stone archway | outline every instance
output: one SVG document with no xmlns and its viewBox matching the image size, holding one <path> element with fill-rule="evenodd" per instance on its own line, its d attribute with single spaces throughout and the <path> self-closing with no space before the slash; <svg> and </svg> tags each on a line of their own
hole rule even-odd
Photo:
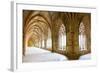
<svg viewBox="0 0 100 73">
<path fill-rule="evenodd" d="M 29 41 L 31 37 L 31 43 L 35 43 L 33 44 L 36 45 L 42 49 L 46 49 L 51 51 L 54 52 L 60 53 L 65 55 L 70 60 L 76 60 L 80 58 L 80 57 L 83 53 L 84 52 L 80 52 L 79 43 L 79 27 L 81 22 L 82 22 L 86 25 L 84 25 L 86 29 L 86 35 L 87 41 L 90 41 L 87 44 L 87 48 L 88 50 L 87 54 L 89 52 L 91 51 L 90 46 L 90 42 L 91 42 L 90 39 L 91 39 L 90 34 L 90 28 L 91 30 L 90 26 L 91 22 L 90 24 L 90 13 L 88 16 L 88 13 L 67 12 L 63 12 L 47 11 L 29 11 L 29 15 L 28 12 L 25 16 L 23 24 L 23 35 L 24 33 L 23 38 L 23 55 L 25 55 L 25 53 L 27 45 L 28 39 Z M 59 48 L 63 49 L 63 45 L 65 45 L 65 49 L 64 52 L 59 51 Z M 63 36 L 65 36 L 65 41 L 61 41 L 63 40 Z M 61 45 L 60 41 L 62 42 L 66 43 Z M 50 44 L 49 46 L 48 44 L 48 40 Z M 59 36 L 59 34 L 60 33 L 61 36 Z M 60 37 L 60 39 L 59 41 L 59 37 Z M 26 11 L 28 11 L 27 9 Z"/>
<path fill-rule="evenodd" d="M 28 43 L 28 40 L 29 38 L 27 36 L 31 37 L 32 38 L 32 40 L 35 40 L 36 38 L 35 37 L 38 37 L 39 40 L 38 40 L 38 42 L 35 42 L 37 44 L 37 43 L 40 43 L 41 44 L 41 48 L 43 48 L 46 47 L 46 45 L 45 42 L 46 42 L 46 38 L 43 37 L 47 37 L 47 35 L 48 33 L 46 32 L 48 30 L 48 28 L 50 28 L 50 25 L 48 24 L 48 21 L 45 20 L 45 17 L 39 13 L 38 14 L 35 14 L 35 12 L 32 12 L 32 14 L 30 14 L 30 16 L 27 18 L 27 20 L 26 20 L 26 24 L 24 24 L 23 32 L 25 33 L 23 34 L 23 44 L 24 46 L 23 47 L 24 49 L 23 49 L 23 55 L 25 55 L 25 52 L 26 50 L 25 49 L 27 48 L 27 43 Z M 36 33 L 36 34 L 33 34 L 33 33 Z M 32 38 L 33 36 L 34 38 Z M 45 41 L 44 40 L 45 40 Z M 44 45 L 45 45 L 45 46 Z"/>
</svg>

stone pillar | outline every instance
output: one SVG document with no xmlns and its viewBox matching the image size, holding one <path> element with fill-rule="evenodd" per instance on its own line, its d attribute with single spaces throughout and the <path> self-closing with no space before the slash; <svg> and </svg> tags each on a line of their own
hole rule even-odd
<svg viewBox="0 0 100 73">
<path fill-rule="evenodd" d="M 88 33 L 88 35 L 87 35 L 87 40 L 86 41 L 87 41 L 87 49 L 89 54 L 91 52 L 91 37 L 90 37 L 90 34 Z M 89 31 L 88 31 L 89 32 Z"/>
<path fill-rule="evenodd" d="M 27 38 L 28 37 L 24 36 L 23 41 L 23 55 L 25 56 L 27 45 Z"/>
<path fill-rule="evenodd" d="M 86 34 L 87 48 L 89 54 L 91 51 L 91 27 L 89 22 L 87 25 L 88 29 L 87 27 L 86 31 L 87 29 Z"/>
<path fill-rule="evenodd" d="M 45 38 L 44 41 L 44 47 L 46 50 L 47 46 L 47 38 Z"/>
<path fill-rule="evenodd" d="M 41 39 L 39 42 L 39 48 L 41 48 L 41 41 L 40 43 Z"/>
<path fill-rule="evenodd" d="M 42 37 L 40 40 L 41 45 L 40 43 L 41 46 L 40 46 L 42 49 Z"/>
<path fill-rule="evenodd" d="M 56 52 L 59 46 L 59 37 L 57 32 L 56 31 L 52 31 L 52 52 Z"/>
<path fill-rule="evenodd" d="M 67 38 L 66 36 L 67 40 L 67 44 L 65 45 L 67 45 L 66 54 L 69 60 L 72 60 L 79 59 L 80 55 L 79 48 L 79 41 L 78 36 L 80 36 L 76 33 L 78 32 L 70 32 L 68 33 L 67 34 Z"/>
<path fill-rule="evenodd" d="M 78 25 L 76 24 L 75 23 L 73 27 L 73 24 L 70 24 L 69 29 L 68 33 L 67 31 L 66 34 L 67 32 L 66 39 L 66 55 L 69 60 L 75 60 L 79 59 L 80 55 L 79 48 L 79 31 L 78 33 L 79 29 L 75 27 Z"/>
<path fill-rule="evenodd" d="M 37 43 L 38 45 L 37 44 L 38 48 L 40 47 L 39 44 L 39 39 Z"/>
<path fill-rule="evenodd" d="M 25 37 L 23 35 L 23 50 L 22 53 L 23 51 L 23 56 L 25 56 Z"/>
<path fill-rule="evenodd" d="M 74 35 L 74 51 L 77 57 L 75 58 L 79 58 L 80 57 L 80 53 L 79 44 L 79 32 L 77 30 Z"/>
</svg>

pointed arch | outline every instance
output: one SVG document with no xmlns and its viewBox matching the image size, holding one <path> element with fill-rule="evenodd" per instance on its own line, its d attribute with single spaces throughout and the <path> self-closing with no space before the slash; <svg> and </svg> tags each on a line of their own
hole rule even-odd
<svg viewBox="0 0 100 73">
<path fill-rule="evenodd" d="M 66 50 L 66 29 L 64 25 L 65 24 L 61 24 L 59 30 L 59 50 L 64 50 L 62 51 Z"/>
<path fill-rule="evenodd" d="M 85 27 L 84 23 L 82 22 L 81 21 L 79 28 L 79 45 L 80 51 L 87 50 L 87 46 L 86 42 L 87 42 L 86 38 Z"/>
</svg>

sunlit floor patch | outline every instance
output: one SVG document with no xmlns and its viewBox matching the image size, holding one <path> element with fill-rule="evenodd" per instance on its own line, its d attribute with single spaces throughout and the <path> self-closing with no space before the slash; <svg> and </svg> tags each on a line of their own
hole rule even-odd
<svg viewBox="0 0 100 73">
<path fill-rule="evenodd" d="M 90 60 L 91 58 L 91 54 L 87 54 L 82 56 L 81 55 L 80 60 Z"/>
<path fill-rule="evenodd" d="M 47 50 L 42 49 L 38 48 L 34 48 L 36 47 L 32 48 L 28 48 L 26 55 L 27 56 L 23 56 L 23 62 L 42 62 L 55 61 L 64 61 L 68 59 L 63 55 L 57 53 L 53 53 Z"/>
</svg>

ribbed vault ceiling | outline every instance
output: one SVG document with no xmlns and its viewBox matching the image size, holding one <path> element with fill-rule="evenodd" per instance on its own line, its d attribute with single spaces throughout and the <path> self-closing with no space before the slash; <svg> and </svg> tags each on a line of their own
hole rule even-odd
<svg viewBox="0 0 100 73">
<path fill-rule="evenodd" d="M 52 31 L 52 30 L 56 32 L 59 31 L 61 25 L 63 24 L 64 26 L 61 28 L 65 31 L 69 30 L 69 28 L 68 29 L 65 27 L 69 27 L 69 26 L 70 22 L 74 22 L 76 19 L 76 23 L 79 24 L 82 20 L 85 15 L 88 15 L 88 13 L 79 13 L 65 12 L 55 12 L 41 11 L 24 10 L 23 11 L 23 21 L 24 25 L 23 23 L 24 28 L 23 29 L 24 35 L 30 35 L 29 37 L 29 41 L 30 39 L 33 43 L 37 43 L 35 42 L 42 40 L 40 39 L 44 40 L 45 38 L 43 37 L 48 37 L 49 33 L 48 32 L 49 29 L 51 33 Z M 77 25 L 76 27 L 78 27 Z"/>
</svg>

